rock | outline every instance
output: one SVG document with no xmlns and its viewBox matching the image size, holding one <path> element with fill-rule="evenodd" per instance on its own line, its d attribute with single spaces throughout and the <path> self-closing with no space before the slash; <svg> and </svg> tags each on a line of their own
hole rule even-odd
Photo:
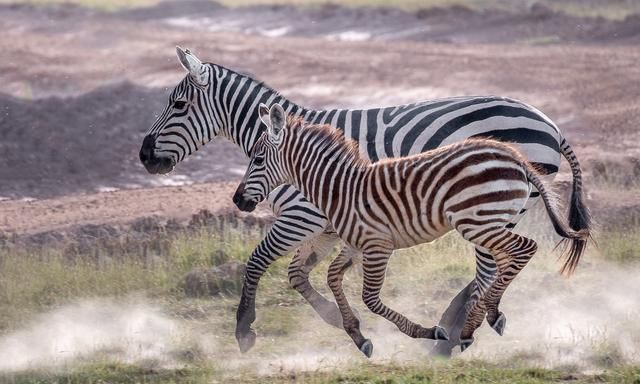
<svg viewBox="0 0 640 384">
<path fill-rule="evenodd" d="M 246 269 L 245 264 L 236 261 L 233 261 L 211 268 L 195 268 L 184 276 L 184 286 L 185 294 L 190 297 L 214 296 L 221 294 L 238 294 L 241 290 L 244 274 Z"/>
</svg>

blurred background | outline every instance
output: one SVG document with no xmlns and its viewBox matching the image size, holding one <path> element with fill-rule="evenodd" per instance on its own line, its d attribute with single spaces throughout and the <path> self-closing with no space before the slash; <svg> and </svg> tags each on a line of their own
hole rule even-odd
<svg viewBox="0 0 640 384">
<path fill-rule="evenodd" d="M 640 245 L 640 0 L 398 0 L 346 0 L 339 4 L 318 0 L 163 1 L 147 0 L 0 0 L 0 379 L 8 382 L 125 380 L 204 382 L 215 380 L 261 381 L 340 380 L 325 371 L 340 370 L 350 380 L 381 378 L 453 380 L 457 378 L 512 382 L 519 380 L 592 380 L 595 373 L 607 379 L 637 380 L 640 333 L 637 323 Z M 137 159 L 142 136 L 164 107 L 170 90 L 185 76 L 173 49 L 178 45 L 190 49 L 200 58 L 258 78 L 300 104 L 316 108 L 384 106 L 457 95 L 495 94 L 516 98 L 535 106 L 557 123 L 581 161 L 590 206 L 599 225 L 598 246 L 591 249 L 582 272 L 572 281 L 557 277 L 553 236 L 546 229 L 546 216 L 535 212 L 520 227 L 546 246 L 505 297 L 510 323 L 504 339 L 486 332 L 470 352 L 440 366 L 428 357 L 426 345 L 405 337 L 370 314 L 363 314 L 380 355 L 368 366 L 342 332 L 323 324 L 287 284 L 285 258 L 265 277 L 259 294 L 258 344 L 251 354 L 240 356 L 232 336 L 240 267 L 268 227 L 273 215 L 265 206 L 252 215 L 239 214 L 230 199 L 247 161 L 240 149 L 219 138 L 164 176 L 148 175 Z M 453 236 L 402 254 L 391 266 L 387 295 L 400 308 L 427 322 L 436 322 L 451 297 L 473 277 L 473 256 L 466 245 Z M 355 272 L 347 277 L 347 289 L 357 306 L 360 277 Z M 556 180 L 559 192 L 566 191 L 571 179 L 566 162 Z M 324 264 L 312 279 L 326 295 Z M 190 288 L 189 277 L 206 284 Z M 301 347 L 300 338 L 313 341 Z"/>
</svg>

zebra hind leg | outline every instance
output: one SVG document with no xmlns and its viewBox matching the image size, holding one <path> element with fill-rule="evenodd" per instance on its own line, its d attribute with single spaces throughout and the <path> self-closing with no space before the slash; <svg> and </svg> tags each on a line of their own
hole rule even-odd
<svg viewBox="0 0 640 384">
<path fill-rule="evenodd" d="M 476 269 L 475 288 L 467 305 L 467 309 L 471 308 L 476 301 L 484 298 L 489 289 L 495 280 L 498 269 L 493 256 L 490 251 L 480 248 L 476 246 Z M 498 335 L 502 336 L 506 325 L 506 317 L 501 312 L 499 317 L 497 320 L 491 321 L 487 316 L 487 321 L 491 327 L 495 330 Z"/>
<path fill-rule="evenodd" d="M 508 255 L 506 259 L 508 263 L 498 263 L 499 272 L 498 276 L 485 295 L 485 300 L 487 308 L 487 321 L 498 333 L 502 335 L 506 319 L 503 313 L 498 309 L 501 298 L 509 285 L 530 260 L 537 250 L 537 245 L 535 241 L 531 239 L 512 233 L 510 237 L 504 246 L 500 246 L 499 252 Z"/>
<path fill-rule="evenodd" d="M 497 273 L 497 266 L 494 258 L 490 251 L 476 246 L 476 276 L 475 278 L 476 286 L 471 298 L 471 302 L 469 303 L 469 307 L 476 301 L 484 297 L 492 284 L 495 280 Z M 498 324 L 489 322 L 489 325 L 500 335 L 502 335 L 506 322 L 506 319 L 503 315 L 500 330 L 496 327 Z"/>
<path fill-rule="evenodd" d="M 290 286 L 299 292 L 325 322 L 337 328 L 343 328 L 342 316 L 339 309 L 335 303 L 327 299 L 312 286 L 309 280 L 309 274 L 333 249 L 336 244 L 339 243 L 339 238 L 332 232 L 326 232 L 303 245 L 298 250 L 288 268 L 288 275 Z"/>
<path fill-rule="evenodd" d="M 448 331 L 449 336 L 449 340 L 439 340 L 434 343 L 430 353 L 440 357 L 451 357 L 453 349 L 460 344 L 460 333 L 466 317 L 467 311 L 467 305 L 475 288 L 475 281 L 472 280 L 456 295 L 442 315 L 438 325 Z"/>
<path fill-rule="evenodd" d="M 539 192 L 535 188 L 534 186 L 531 186 L 532 190 L 528 199 L 524 206 L 517 215 L 512 218 L 505 228 L 509 230 L 513 230 L 519 221 L 527 211 L 531 209 L 541 200 Z M 501 312 L 499 312 L 497 318 L 487 316 L 487 321 L 494 331 L 501 336 L 503 335 L 506 324 L 506 316 Z M 484 252 L 486 256 L 488 256 L 484 258 L 485 264 L 490 256 L 493 266 L 492 271 L 495 278 L 496 268 L 495 262 L 489 251 L 485 250 Z M 482 292 L 480 292 L 481 296 L 484 296 L 493 280 L 493 277 L 491 280 L 483 279 L 484 281 L 490 283 L 484 285 Z M 481 260 L 477 259 L 478 263 Z"/>
<path fill-rule="evenodd" d="M 449 340 L 444 340 L 436 341 L 431 351 L 433 354 L 444 357 L 450 357 L 454 348 L 460 345 L 460 336 L 468 313 L 473 304 L 483 296 L 495 278 L 497 268 L 492 256 L 488 251 L 476 246 L 475 250 L 476 256 L 476 277 L 456 295 L 442 315 L 438 325 L 448 330 L 449 336 Z"/>
<path fill-rule="evenodd" d="M 350 248 L 344 247 L 340 253 L 332 262 L 328 271 L 327 282 L 335 298 L 342 317 L 341 320 L 343 328 L 352 339 L 358 348 L 369 358 L 373 351 L 373 345 L 370 340 L 364 338 L 360 330 L 360 321 L 354 313 L 342 289 L 342 285 L 344 274 L 349 267 L 354 263 L 351 255 L 349 255 Z"/>
<path fill-rule="evenodd" d="M 481 324 L 485 315 L 489 324 L 499 333 L 503 332 L 506 319 L 498 308 L 501 297 L 508 286 L 527 263 L 535 252 L 536 246 L 534 241 L 511 232 L 506 228 L 497 228 L 479 245 L 489 250 L 493 256 L 497 266 L 497 276 L 483 296 L 474 302 L 470 309 L 461 334 L 461 350 L 468 348 L 473 341 L 473 333 Z"/>
<path fill-rule="evenodd" d="M 391 254 L 391 249 L 383 250 L 377 246 L 374 251 L 365 252 L 363 259 L 363 289 L 362 296 L 364 302 L 371 311 L 383 317 L 392 322 L 398 327 L 400 331 L 413 338 L 423 338 L 435 340 L 448 340 L 449 336 L 444 328 L 437 326 L 426 328 L 411 321 L 403 315 L 393 310 L 384 304 L 380 298 L 380 294 L 384 281 L 388 259 Z"/>
</svg>

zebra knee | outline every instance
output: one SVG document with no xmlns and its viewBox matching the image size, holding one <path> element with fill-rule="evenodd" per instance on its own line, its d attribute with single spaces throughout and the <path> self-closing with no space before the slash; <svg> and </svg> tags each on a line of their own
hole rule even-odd
<svg viewBox="0 0 640 384">
<path fill-rule="evenodd" d="M 255 258 L 251 257 L 246 265 L 245 279 L 245 283 L 249 283 L 256 282 L 259 280 L 266 270 L 269 264 L 264 264 Z"/>
<path fill-rule="evenodd" d="M 289 268 L 288 273 L 288 279 L 290 287 L 296 290 L 298 290 L 308 282 L 308 276 L 302 268 Z"/>
<path fill-rule="evenodd" d="M 363 292 L 362 296 L 362 300 L 369 310 L 375 314 L 381 315 L 384 311 L 384 306 L 381 301 L 378 295 L 373 295 Z"/>
<path fill-rule="evenodd" d="M 341 288 L 342 281 L 343 279 L 342 268 L 338 266 L 334 266 L 332 265 L 329 269 L 327 275 L 327 283 L 331 290 L 335 292 Z"/>
</svg>

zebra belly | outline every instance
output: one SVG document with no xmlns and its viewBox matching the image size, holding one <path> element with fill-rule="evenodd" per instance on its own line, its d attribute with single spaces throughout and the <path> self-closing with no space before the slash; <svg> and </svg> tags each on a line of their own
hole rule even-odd
<svg viewBox="0 0 640 384">
<path fill-rule="evenodd" d="M 450 225 L 445 225 L 432 232 L 423 232 L 419 234 L 412 233 L 408 231 L 403 232 L 403 231 L 399 229 L 392 231 L 392 236 L 394 245 L 394 249 L 398 249 L 409 248 L 420 244 L 429 243 L 441 237 L 453 229 Z"/>
</svg>

